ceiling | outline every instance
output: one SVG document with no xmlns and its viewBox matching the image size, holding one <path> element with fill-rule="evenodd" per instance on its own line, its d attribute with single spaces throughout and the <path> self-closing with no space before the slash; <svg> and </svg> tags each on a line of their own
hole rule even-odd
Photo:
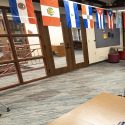
<svg viewBox="0 0 125 125">
<path fill-rule="evenodd" d="M 72 0 L 70 1 L 80 2 L 78 3 L 83 3 L 96 6 L 101 7 L 109 8 L 118 7 L 125 7 L 125 0 Z M 60 5 L 63 6 L 63 0 L 59 0 Z M 33 0 L 33 2 L 38 2 L 41 0 Z"/>
</svg>

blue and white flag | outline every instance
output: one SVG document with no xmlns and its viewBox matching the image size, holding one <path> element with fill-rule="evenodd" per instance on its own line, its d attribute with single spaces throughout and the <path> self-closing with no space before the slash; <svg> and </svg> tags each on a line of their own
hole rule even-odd
<svg viewBox="0 0 125 125">
<path fill-rule="evenodd" d="M 116 28 L 122 28 L 122 17 L 121 12 L 117 12 L 116 15 Z"/>
<path fill-rule="evenodd" d="M 80 28 L 80 19 L 78 10 L 78 6 L 77 3 L 75 3 L 71 1 L 64 0 L 64 4 L 66 15 L 67 26 L 70 28 Z"/>
</svg>

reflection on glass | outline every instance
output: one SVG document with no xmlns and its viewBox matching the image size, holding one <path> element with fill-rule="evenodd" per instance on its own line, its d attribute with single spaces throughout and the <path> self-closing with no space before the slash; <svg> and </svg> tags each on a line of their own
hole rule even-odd
<svg viewBox="0 0 125 125">
<path fill-rule="evenodd" d="M 13 38 L 17 54 L 18 58 L 28 58 L 31 57 L 29 58 L 33 57 L 42 56 L 42 53 L 40 45 L 40 41 L 38 37 L 15 37 Z"/>
<path fill-rule="evenodd" d="M 4 20 L 3 15 L 1 9 L 0 10 L 0 34 L 7 34 L 7 32 Z"/>
<path fill-rule="evenodd" d="M 15 84 L 19 83 L 18 82 L 17 74 L 16 73 L 16 69 L 13 63 L 9 63 L 7 64 L 1 64 L 0 67 L 0 88 Z"/>
<path fill-rule="evenodd" d="M 4 37 L 0 37 L 0 62 L 4 61 L 8 61 L 13 59 L 12 52 L 9 41 L 8 42 L 8 38 Z"/>
<path fill-rule="evenodd" d="M 37 25 L 36 24 L 32 24 L 24 23 L 26 24 L 22 23 L 15 23 L 12 18 L 12 16 L 8 11 L 7 16 L 9 21 L 9 25 L 12 33 L 15 34 L 38 34 Z"/>
<path fill-rule="evenodd" d="M 20 62 L 20 66 L 22 73 L 22 74 L 24 81 L 27 81 L 32 80 L 38 78 L 45 77 L 46 75 L 45 68 L 44 64 L 43 59 L 35 59 L 33 60 L 32 60 Z"/>
<path fill-rule="evenodd" d="M 54 60 L 55 64 L 55 67 L 58 68 L 64 67 L 67 66 L 66 57 L 65 47 L 63 38 L 62 33 L 62 27 L 54 27 L 50 26 L 49 28 L 49 32 L 50 36 L 51 44 L 53 55 Z"/>
<path fill-rule="evenodd" d="M 82 46 L 82 39 L 81 34 L 81 30 L 76 28 L 72 28 L 72 32 L 73 40 L 74 50 L 75 56 L 76 64 L 79 63 L 84 62 L 84 58 Z"/>
</svg>

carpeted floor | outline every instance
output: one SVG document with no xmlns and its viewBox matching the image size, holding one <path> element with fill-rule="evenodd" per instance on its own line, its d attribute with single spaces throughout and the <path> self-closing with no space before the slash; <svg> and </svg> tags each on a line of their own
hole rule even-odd
<svg viewBox="0 0 125 125">
<path fill-rule="evenodd" d="M 2 92 L 0 92 L 0 101 L 10 106 L 12 112 L 6 113 L 2 107 L 0 107 L 0 112 L 4 113 L 0 119 L 0 125 L 45 125 L 50 121 L 68 112 L 74 108 L 92 98 L 98 94 L 102 92 L 106 92 L 113 93 L 117 95 L 122 94 L 125 87 L 125 61 L 121 61 L 121 63 L 112 64 L 105 62 L 89 66 L 89 67 L 78 70 L 73 72 L 50 78 L 30 84 L 6 91 Z"/>
</svg>

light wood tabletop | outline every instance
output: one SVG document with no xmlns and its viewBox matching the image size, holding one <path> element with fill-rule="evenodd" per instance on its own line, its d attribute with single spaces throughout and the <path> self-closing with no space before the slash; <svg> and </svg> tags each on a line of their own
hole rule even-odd
<svg viewBox="0 0 125 125">
<path fill-rule="evenodd" d="M 49 124 L 47 125 L 118 125 L 119 122 L 125 121 L 125 98 L 123 97 L 115 96 L 111 94 L 106 93 L 102 93 L 86 103 L 85 103 L 81 105 L 77 108 L 68 113 L 57 119 Z"/>
</svg>

